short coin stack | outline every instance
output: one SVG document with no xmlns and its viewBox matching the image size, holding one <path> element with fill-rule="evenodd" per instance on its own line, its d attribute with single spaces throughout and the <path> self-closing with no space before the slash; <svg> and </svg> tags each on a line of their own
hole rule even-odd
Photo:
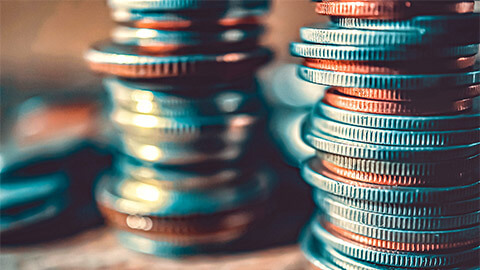
<svg viewBox="0 0 480 270">
<path fill-rule="evenodd" d="M 474 1 L 436 1 L 324 0 L 315 4 L 317 13 L 331 16 L 331 23 L 302 28 L 299 33 L 304 42 L 291 44 L 291 54 L 305 59 L 298 69 L 299 76 L 306 81 L 331 86 L 305 122 L 302 131 L 303 140 L 316 150 L 316 156 L 304 162 L 301 170 L 303 178 L 314 187 L 314 198 L 319 210 L 303 234 L 302 249 L 314 269 L 477 269 L 480 246 L 480 205 L 479 192 L 480 116 L 476 98 L 480 93 L 480 70 L 474 59 L 478 51 L 480 17 L 474 13 Z"/>
<path fill-rule="evenodd" d="M 254 72 L 271 58 L 271 52 L 257 44 L 263 30 L 258 18 L 268 11 L 270 1 L 149 0 L 111 0 L 112 17 L 119 24 L 112 33 L 112 40 L 93 45 L 85 56 L 92 70 L 112 76 L 103 80 L 112 101 L 110 119 L 117 128 L 120 154 L 116 162 L 116 171 L 108 176 L 98 185 L 96 193 L 98 205 L 106 218 L 117 230 L 120 242 L 131 249 L 160 256 L 179 256 L 214 251 L 239 238 L 261 217 L 268 211 L 266 201 L 273 187 L 273 181 L 258 162 L 253 162 L 250 156 L 255 155 L 255 144 L 261 133 L 264 114 L 259 97 Z"/>
<path fill-rule="evenodd" d="M 33 243 L 73 232 L 100 223 L 100 218 L 90 192 L 92 184 L 96 179 L 110 164 L 111 158 L 106 148 L 100 143 L 102 127 L 98 116 L 100 100 L 98 95 L 88 97 L 82 92 L 82 97 L 70 94 L 65 96 L 57 95 L 46 97 L 34 97 L 16 106 L 16 110 L 3 119 L 11 123 L 3 135 L 0 154 L 0 238 L 2 244 Z M 52 233 L 55 226 L 60 227 Z"/>
</svg>

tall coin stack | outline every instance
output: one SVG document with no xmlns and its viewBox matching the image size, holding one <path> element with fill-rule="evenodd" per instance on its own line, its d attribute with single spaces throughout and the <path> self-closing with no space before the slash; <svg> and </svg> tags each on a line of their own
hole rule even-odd
<svg viewBox="0 0 480 270">
<path fill-rule="evenodd" d="M 269 1 L 263 0 L 254 1 L 164 0 L 111 0 L 112 16 L 118 25 L 111 34 L 111 41 L 96 43 L 86 52 L 85 57 L 92 70 L 111 76 L 104 79 L 104 84 L 112 100 L 110 118 L 117 129 L 120 153 L 117 159 L 115 172 L 105 177 L 96 190 L 97 203 L 108 222 L 116 228 L 119 241 L 130 249 L 160 256 L 179 256 L 216 251 L 241 238 L 256 221 L 268 212 L 266 200 L 274 187 L 271 177 L 252 156 L 258 156 L 257 140 L 262 134 L 264 112 L 259 97 L 254 72 L 271 58 L 271 52 L 257 44 L 263 30 L 259 18 L 269 10 Z"/>
<path fill-rule="evenodd" d="M 480 70 L 474 59 L 478 51 L 480 16 L 474 13 L 474 1 L 326 0 L 316 3 L 316 13 L 330 16 L 331 23 L 301 28 L 300 35 L 303 42 L 291 44 L 291 54 L 305 59 L 298 69 L 298 75 L 306 81 L 329 86 L 322 100 L 318 102 L 302 128 L 302 138 L 317 151 L 315 157 L 305 161 L 301 169 L 303 178 L 314 187 L 314 198 L 319 210 L 302 235 L 302 250 L 314 269 L 478 269 L 480 250 L 480 209 L 479 190 L 480 116 L 476 98 L 480 93 Z"/>
</svg>

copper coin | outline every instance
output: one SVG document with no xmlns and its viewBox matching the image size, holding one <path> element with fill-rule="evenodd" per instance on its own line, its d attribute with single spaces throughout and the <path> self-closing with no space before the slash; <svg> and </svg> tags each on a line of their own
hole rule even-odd
<svg viewBox="0 0 480 270">
<path fill-rule="evenodd" d="M 272 55 L 270 50 L 262 47 L 246 51 L 238 51 L 225 53 L 195 54 L 182 55 L 160 54 L 151 54 L 143 52 L 137 47 L 115 44 L 111 42 L 101 42 L 94 45 L 86 52 L 85 57 L 91 69 L 96 72 L 122 77 L 144 79 L 157 79 L 162 78 L 187 76 L 192 77 L 206 77 L 237 78 L 250 74 L 262 65 L 269 61 Z"/>
<path fill-rule="evenodd" d="M 360 98 L 367 99 L 390 101 L 409 101 L 427 99 L 433 96 L 443 100 L 457 100 L 473 98 L 480 95 L 480 84 L 478 84 L 456 89 L 431 89 L 419 91 L 399 90 L 380 89 L 364 88 L 347 88 L 337 87 L 336 89 L 339 93 Z"/>
<path fill-rule="evenodd" d="M 336 16 L 354 17 L 370 19 L 402 19 L 422 15 L 438 15 L 451 14 L 470 13 L 474 11 L 474 1 L 434 1 L 380 0 L 363 0 L 359 1 L 347 0 L 324 0 L 316 4 L 316 12 L 321 15 Z"/>
<path fill-rule="evenodd" d="M 329 88 L 326 92 L 323 98 L 323 102 L 330 105 L 341 109 L 366 113 L 393 115 L 434 115 L 456 113 L 470 109 L 473 104 L 472 98 L 452 101 L 438 101 L 435 99 L 429 99 L 421 101 L 387 101 L 366 99 L 345 95 L 339 92 L 334 88 Z"/>
<path fill-rule="evenodd" d="M 370 74 L 390 74 L 394 75 L 403 74 L 426 74 L 465 69 L 474 65 L 476 60 L 476 56 L 471 56 L 467 57 L 462 57 L 454 59 L 444 59 L 431 61 L 387 62 L 363 61 L 345 61 L 325 59 L 318 59 L 306 58 L 303 63 L 305 66 L 318 69 L 349 73 Z"/>
<path fill-rule="evenodd" d="M 182 30 L 189 29 L 206 28 L 211 29 L 216 28 L 235 27 L 245 25 L 258 25 L 260 22 L 260 18 L 253 16 L 248 17 L 228 18 L 222 18 L 217 21 L 205 21 L 197 22 L 189 20 L 158 21 L 150 19 L 146 19 L 135 21 L 131 24 L 126 24 L 131 25 L 137 28 L 146 28 L 162 30 Z"/>
<path fill-rule="evenodd" d="M 203 235 L 220 231 L 242 229 L 246 227 L 258 217 L 266 213 L 266 206 L 263 204 L 257 204 L 229 211 L 208 215 L 171 216 L 163 217 L 147 215 L 132 215 L 120 212 L 99 203 L 98 205 L 101 212 L 106 219 L 112 226 L 125 230 L 136 232 L 144 232 L 150 235 L 163 236 L 178 236 L 187 235 L 192 236 L 199 235 Z"/>
<path fill-rule="evenodd" d="M 173 55 L 190 54 L 215 52 L 218 53 L 236 51 L 240 51 L 247 50 L 255 48 L 258 44 L 257 40 L 248 40 L 240 42 L 233 43 L 223 42 L 219 42 L 203 45 L 172 44 L 158 42 L 157 44 L 151 45 L 139 45 L 138 49 L 140 53 L 155 54 L 169 54 Z M 211 48 L 214 47 L 215 49 Z"/>
<path fill-rule="evenodd" d="M 425 179 L 425 177 L 419 176 L 408 176 L 388 175 L 384 175 L 376 174 L 365 172 L 346 169 L 324 160 L 322 160 L 322 164 L 325 168 L 334 173 L 342 177 L 354 180 L 368 183 L 381 185 L 402 186 L 421 186 L 429 183 L 433 179 Z"/>
<path fill-rule="evenodd" d="M 327 221 L 323 221 L 322 226 L 333 235 L 340 238 L 349 240 L 367 246 L 384 249 L 391 250 L 410 252 L 429 252 L 441 250 L 445 250 L 471 246 L 479 243 L 479 239 L 472 239 L 465 241 L 460 242 L 438 243 L 431 244 L 429 243 L 412 243 L 396 242 L 384 240 L 377 239 L 357 234 L 336 226 Z"/>
</svg>

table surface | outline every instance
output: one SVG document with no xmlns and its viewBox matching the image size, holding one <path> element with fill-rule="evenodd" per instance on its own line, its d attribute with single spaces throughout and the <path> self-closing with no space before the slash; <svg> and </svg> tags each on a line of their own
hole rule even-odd
<svg viewBox="0 0 480 270">
<path fill-rule="evenodd" d="M 100 227 L 70 237 L 45 244 L 13 248 L 3 248 L 0 257 L 0 268 L 4 270 L 17 269 L 155 269 L 172 270 L 189 269 L 202 270 L 206 269 L 227 270 L 245 269 L 254 270 L 268 270 L 272 269 L 285 270 L 299 270 L 307 268 L 307 263 L 297 245 L 293 244 L 250 252 L 246 252 L 228 255 L 214 256 L 203 256 L 193 257 L 181 260 L 172 260 L 159 258 L 130 251 L 118 244 L 111 229 Z"/>
</svg>

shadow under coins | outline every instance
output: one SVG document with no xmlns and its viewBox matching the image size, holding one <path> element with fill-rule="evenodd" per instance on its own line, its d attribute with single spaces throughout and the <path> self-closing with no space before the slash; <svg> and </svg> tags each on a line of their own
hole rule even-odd
<svg viewBox="0 0 480 270">
<path fill-rule="evenodd" d="M 277 181 L 277 185 L 269 200 L 272 207 L 270 213 L 260 220 L 246 235 L 230 244 L 221 251 L 215 253 L 222 254 L 248 252 L 281 246 L 293 244 L 297 243 L 301 231 L 310 218 L 314 210 L 314 204 L 311 195 L 311 189 L 302 179 L 298 168 L 286 164 L 278 150 L 269 141 L 264 143 L 264 158 L 272 169 Z"/>
</svg>

